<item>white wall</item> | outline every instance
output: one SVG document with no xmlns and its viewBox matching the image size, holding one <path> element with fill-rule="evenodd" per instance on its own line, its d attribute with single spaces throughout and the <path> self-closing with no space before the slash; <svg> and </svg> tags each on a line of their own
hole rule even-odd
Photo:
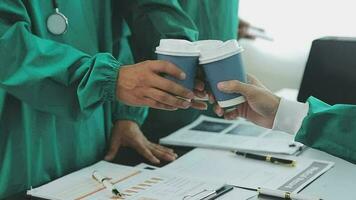
<svg viewBox="0 0 356 200">
<path fill-rule="evenodd" d="M 240 17 L 248 21 L 252 24 L 266 29 L 274 38 L 273 42 L 261 40 L 252 41 L 242 40 L 241 45 L 245 47 L 244 59 L 248 72 L 254 74 L 261 80 L 271 89 L 275 91 L 281 88 L 299 88 L 310 47 L 313 40 L 324 36 L 352 36 L 356 37 L 356 0 L 240 0 Z"/>
</svg>

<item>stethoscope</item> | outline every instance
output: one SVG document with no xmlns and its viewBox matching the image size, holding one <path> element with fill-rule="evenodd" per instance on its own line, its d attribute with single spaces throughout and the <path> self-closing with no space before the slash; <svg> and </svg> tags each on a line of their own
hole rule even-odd
<svg viewBox="0 0 356 200">
<path fill-rule="evenodd" d="M 68 20 L 66 16 L 59 11 L 59 9 L 58 4 L 56 0 L 52 0 L 53 7 L 54 9 L 54 13 L 50 15 L 47 19 L 47 28 L 50 33 L 56 35 L 61 35 L 65 33 L 67 31 L 68 27 Z"/>
</svg>

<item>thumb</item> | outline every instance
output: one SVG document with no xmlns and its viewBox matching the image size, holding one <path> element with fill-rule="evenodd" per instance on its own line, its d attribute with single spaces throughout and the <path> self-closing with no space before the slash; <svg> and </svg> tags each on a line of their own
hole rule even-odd
<svg viewBox="0 0 356 200">
<path fill-rule="evenodd" d="M 116 156 L 119 149 L 121 145 L 121 141 L 120 137 L 112 137 L 111 140 L 109 150 L 107 152 L 106 157 L 105 155 L 104 160 L 108 161 L 112 161 L 115 157 Z"/>
<path fill-rule="evenodd" d="M 218 89 L 222 91 L 222 92 L 229 93 L 239 93 L 243 95 L 243 96 L 247 96 L 248 93 L 252 90 L 252 86 L 248 84 L 240 82 L 241 81 L 234 80 L 230 80 L 232 81 L 226 81 L 218 83 Z"/>
</svg>

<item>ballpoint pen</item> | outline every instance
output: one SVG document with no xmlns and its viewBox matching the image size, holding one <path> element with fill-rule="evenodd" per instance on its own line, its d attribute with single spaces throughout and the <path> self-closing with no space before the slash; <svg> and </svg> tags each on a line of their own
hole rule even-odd
<svg viewBox="0 0 356 200">
<path fill-rule="evenodd" d="M 235 186 L 231 185 L 223 185 L 223 186 L 215 190 L 204 190 L 198 193 L 191 195 L 187 195 L 183 197 L 183 200 L 214 200 L 229 192 L 234 189 Z"/>
<path fill-rule="evenodd" d="M 235 151 L 233 152 L 237 155 L 244 156 L 244 157 L 252 159 L 265 161 L 270 162 L 276 164 L 280 164 L 288 166 L 294 166 L 296 165 L 296 161 L 294 160 L 287 159 L 275 157 L 276 156 L 266 155 L 262 155 L 253 153 L 245 152 Z"/>
<path fill-rule="evenodd" d="M 301 194 L 293 193 L 285 191 L 268 189 L 266 188 L 258 188 L 257 191 L 260 194 L 258 195 L 263 195 L 268 196 L 281 198 L 291 200 L 322 200 L 322 199 L 315 197 L 305 195 Z"/>
<path fill-rule="evenodd" d="M 301 146 L 300 146 L 297 151 L 294 155 L 297 156 L 301 155 L 308 147 L 305 145 Z"/>
<path fill-rule="evenodd" d="M 213 196 L 207 197 L 203 199 L 205 200 L 214 200 L 223 195 L 229 192 L 234 189 L 234 186 L 230 185 L 225 185 L 215 191 L 215 195 Z"/>
<path fill-rule="evenodd" d="M 122 197 L 122 194 L 118 191 L 120 190 L 116 189 L 110 181 L 110 178 L 103 176 L 97 171 L 93 171 L 92 175 L 93 179 L 94 179 L 99 182 L 109 191 L 114 195 L 118 197 Z"/>
<path fill-rule="evenodd" d="M 263 188 L 260 187 L 256 189 L 247 187 L 239 186 L 234 185 L 234 187 L 238 188 L 257 192 L 259 196 L 265 196 L 274 197 L 282 199 L 291 200 L 322 200 L 322 199 L 317 197 L 309 196 L 302 194 L 288 192 L 286 191 L 278 190 Z"/>
</svg>

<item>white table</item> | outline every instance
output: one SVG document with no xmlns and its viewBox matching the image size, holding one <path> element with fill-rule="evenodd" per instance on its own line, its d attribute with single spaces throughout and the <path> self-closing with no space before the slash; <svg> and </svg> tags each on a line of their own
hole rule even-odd
<svg viewBox="0 0 356 200">
<path fill-rule="evenodd" d="M 348 162 L 339 158 L 335 157 L 323 152 L 313 149 L 309 149 L 300 156 L 309 158 L 325 160 L 335 162 L 335 166 L 323 175 L 316 180 L 310 185 L 304 189 L 301 193 L 306 194 L 319 194 L 325 200 L 349 200 L 356 199 L 354 192 L 356 189 L 356 165 Z"/>
<path fill-rule="evenodd" d="M 299 156 L 303 157 L 324 160 L 331 161 L 335 163 L 334 167 L 317 179 L 304 189 L 300 193 L 318 197 L 322 198 L 324 200 L 351 200 L 356 199 L 354 192 L 356 189 L 356 165 L 341 159 L 320 151 L 313 149 L 307 149 L 304 153 Z M 269 200 L 274 198 L 254 197 L 250 199 L 253 200 L 258 199 Z"/>
<path fill-rule="evenodd" d="M 304 189 L 300 192 L 303 194 L 307 194 L 320 197 L 324 200 L 351 200 L 356 199 L 356 195 L 353 193 L 356 189 L 356 165 L 318 150 L 313 149 L 309 148 L 302 154 L 300 156 L 308 158 L 324 160 L 335 162 L 335 166 L 323 175 L 317 179 Z M 290 100 L 296 100 L 298 94 L 298 90 L 286 88 L 274 93 L 277 95 L 286 98 Z M 257 198 L 251 199 L 266 199 L 268 198 Z"/>
</svg>

